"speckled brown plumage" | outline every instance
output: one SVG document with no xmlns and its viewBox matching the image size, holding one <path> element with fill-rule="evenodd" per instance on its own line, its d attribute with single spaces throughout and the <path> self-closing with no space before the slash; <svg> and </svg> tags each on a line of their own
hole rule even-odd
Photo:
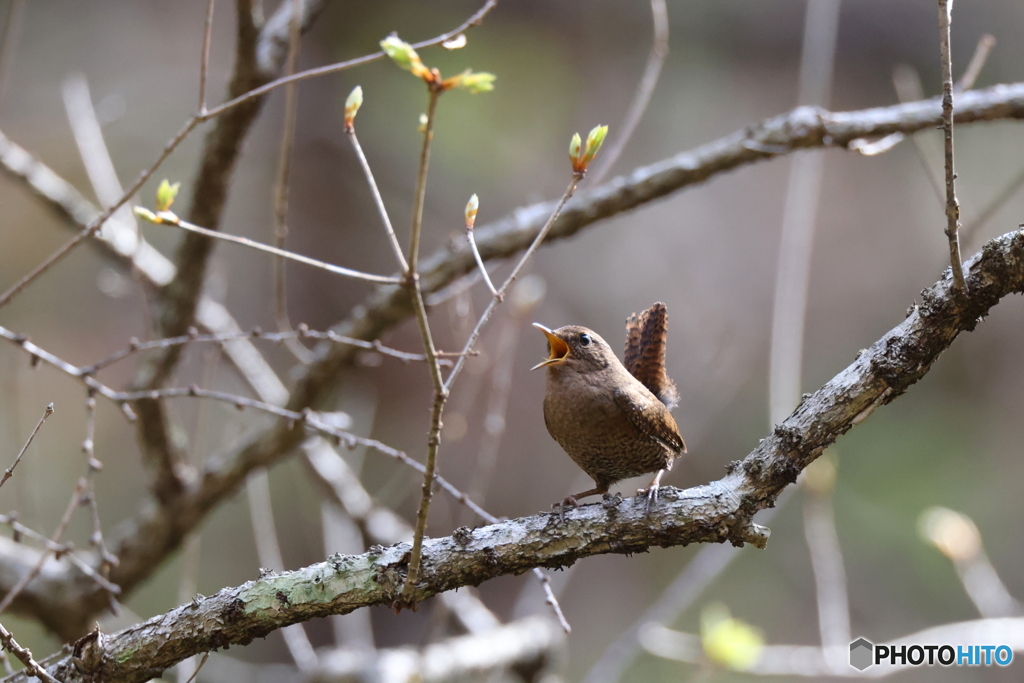
<svg viewBox="0 0 1024 683">
<path fill-rule="evenodd" d="M 550 358 L 537 366 L 547 368 L 547 386 L 543 405 L 545 422 L 550 434 L 566 452 L 595 481 L 595 488 L 565 498 L 561 505 L 575 505 L 577 498 L 604 493 L 617 481 L 647 473 L 658 472 L 648 491 L 648 505 L 656 493 L 661 476 L 686 449 L 676 423 L 665 403 L 619 361 L 612 349 L 599 335 L 584 327 L 566 326 L 553 331 L 535 323 L 547 337 Z M 674 383 L 666 376 L 663 366 L 667 319 L 664 304 L 657 304 L 639 316 L 633 315 L 627 325 L 627 363 L 665 397 L 677 396 Z"/>
</svg>

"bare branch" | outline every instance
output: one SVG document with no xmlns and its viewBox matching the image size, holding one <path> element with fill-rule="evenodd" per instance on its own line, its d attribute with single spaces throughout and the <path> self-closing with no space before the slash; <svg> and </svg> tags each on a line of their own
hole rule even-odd
<svg viewBox="0 0 1024 683">
<path fill-rule="evenodd" d="M 289 229 L 287 223 L 290 187 L 291 157 L 293 152 L 297 111 L 297 84 L 292 83 L 285 87 L 285 114 L 282 126 L 277 175 L 274 192 L 274 247 L 283 250 Z M 283 258 L 273 258 L 274 310 L 278 330 L 283 331 L 292 329 L 288 313 L 285 264 Z M 301 0 L 290 0 L 291 4 L 288 38 L 288 49 L 284 69 L 286 75 L 294 74 L 299 50 L 301 21 Z M 295 339 L 287 341 L 287 346 L 300 362 L 307 363 L 312 359 L 309 350 Z"/>
<path fill-rule="evenodd" d="M 0 624 L 0 640 L 3 644 L 4 649 L 12 653 L 24 664 L 25 668 L 31 676 L 50 683 L 61 683 L 46 671 L 33 657 L 31 651 L 17 643 L 12 634 L 4 627 Z"/>
<path fill-rule="evenodd" d="M 376 283 L 400 283 L 403 279 L 393 276 L 385 276 L 370 274 L 331 264 L 285 250 L 267 245 L 239 236 L 223 233 L 192 224 L 166 212 L 155 213 L 156 220 L 149 221 L 157 225 L 163 225 L 176 227 L 211 238 L 230 242 L 275 255 L 280 258 L 291 260 L 335 274 Z"/>
<path fill-rule="evenodd" d="M 492 282 L 487 270 L 484 260 L 477 246 L 474 234 L 474 228 L 471 224 L 466 226 L 466 235 L 467 241 L 472 252 L 481 276 L 492 296 L 496 298 L 500 294 Z"/>
<path fill-rule="evenodd" d="M 959 241 L 960 209 L 955 190 L 955 182 L 953 132 L 953 88 L 950 41 L 950 30 L 952 7 L 952 0 L 938 0 L 943 88 L 942 104 L 944 141 L 946 208 L 947 225 L 945 232 L 948 238 L 950 258 L 956 288 L 964 292 L 965 285 Z"/>
<path fill-rule="evenodd" d="M 729 521 L 727 510 L 736 511 L 724 490 L 711 486 L 683 492 L 666 487 L 661 506 L 649 515 L 634 499 L 606 505 L 586 505 L 568 514 L 565 525 L 549 512 L 463 532 L 452 537 L 426 540 L 422 549 L 427 560 L 415 591 L 415 601 L 421 601 L 439 593 L 539 566 L 565 566 L 591 554 L 643 552 L 651 547 L 703 541 L 765 544 L 768 530 L 743 522 Z M 146 680 L 154 670 L 166 669 L 185 657 L 229 644 L 251 641 L 283 626 L 333 614 L 342 614 L 370 605 L 390 606 L 399 599 L 408 564 L 409 544 L 402 544 L 356 556 L 334 555 L 326 561 L 296 571 L 268 576 L 190 603 L 121 632 L 105 637 L 104 680 L 129 682 Z M 49 668 L 65 673 L 65 683 L 81 681 L 92 672 L 72 669 L 67 659 Z M 216 619 L 219 628 L 198 628 Z"/>
<path fill-rule="evenodd" d="M 44 565 L 49 558 L 50 552 L 58 559 L 70 549 L 66 546 L 58 546 L 58 542 L 69 524 L 74 513 L 81 503 L 81 497 L 87 489 L 87 484 L 85 478 L 80 478 L 72 494 L 65 511 L 47 547 L 48 551 L 41 554 L 35 566 L 28 572 L 20 577 L 18 581 L 4 596 L 0 603 L 0 612 L 3 612 L 42 571 Z M 54 546 L 59 549 L 51 550 Z"/>
<path fill-rule="evenodd" d="M 598 166 L 589 172 L 590 184 L 599 184 L 621 155 L 631 139 L 648 106 L 659 79 L 662 68 L 669 52 L 669 20 L 665 0 L 650 0 L 653 28 L 653 39 L 644 70 L 636 91 L 621 125 L 616 128 L 617 134 L 604 151 Z"/>
<path fill-rule="evenodd" d="M 974 85 L 990 54 L 996 43 L 995 37 L 989 34 L 985 34 L 980 38 L 975 51 L 966 69 L 961 77 L 954 86 L 955 91 L 959 92 L 973 88 Z"/>
<path fill-rule="evenodd" d="M 437 102 L 441 93 L 440 89 L 430 86 L 428 105 L 415 190 L 408 267 L 406 274 L 407 286 L 412 289 L 415 312 L 428 362 L 434 392 L 420 502 L 417 513 L 406 583 L 402 590 L 402 598 L 411 605 L 420 569 L 423 538 L 425 534 L 435 475 L 437 455 L 440 444 L 441 420 L 448 392 L 443 380 L 424 302 L 418 274 L 419 254 L 428 167 L 434 128 Z"/>
<path fill-rule="evenodd" d="M 47 418 L 53 413 L 54 407 L 52 402 L 47 405 L 37 424 L 21 449 L 11 466 L 4 471 L 2 478 L 0 478 L 0 487 L 13 475 L 14 470 L 21 460 L 24 454 Z"/>
<path fill-rule="evenodd" d="M 573 195 L 582 175 L 576 173 L 560 199 L 555 205 L 545 223 L 538 232 L 503 285 L 494 295 L 478 321 L 466 342 L 463 352 L 457 360 L 445 383 L 445 389 L 448 391 L 464 365 L 465 360 L 497 305 L 501 303 L 508 289 L 514 282 L 530 258 L 540 246 L 561 214 L 566 204 Z M 480 255 L 478 251 L 475 257 Z"/>
<path fill-rule="evenodd" d="M 406 272 L 410 269 L 393 229 L 390 219 L 371 169 L 356 135 L 354 127 L 346 127 L 346 132 L 348 136 L 365 175 L 390 243 L 393 249 L 401 271 Z"/>
<path fill-rule="evenodd" d="M 207 9 L 204 20 L 204 29 L 202 45 L 200 71 L 198 102 L 198 111 L 200 115 L 204 115 L 207 111 L 206 102 L 206 90 L 209 67 L 209 60 L 212 32 L 212 25 L 214 13 L 215 0 L 208 0 L 207 5 Z"/>
<path fill-rule="evenodd" d="M 634 207 L 729 170 L 779 153 L 815 146 L 844 146 L 853 140 L 899 131 L 908 133 L 935 126 L 941 121 L 941 103 L 936 99 L 897 106 L 837 114 L 803 107 L 654 165 L 636 170 L 629 176 L 586 191 L 567 204 L 565 212 L 551 228 L 550 239 L 570 236 L 596 221 Z M 176 515 L 166 520 L 159 510 L 144 510 L 118 533 L 112 544 L 123 564 L 110 577 L 130 589 L 179 541 L 183 529 L 190 528 L 224 496 L 235 490 L 251 467 L 276 461 L 305 438 L 304 430 L 291 430 L 286 419 L 250 440 L 231 458 L 211 464 L 204 476 L 204 487 L 181 498 L 175 505 Z M 485 259 L 506 257 L 528 247 L 550 215 L 552 204 L 539 204 L 519 210 L 516 214 L 477 230 L 478 245 Z M 408 293 L 396 285 L 380 288 L 368 301 L 366 307 L 334 330 L 340 335 L 366 340 L 374 339 L 412 314 Z M 957 122 L 961 124 L 984 120 L 1021 118 L 1024 114 L 1024 85 L 1017 83 L 958 95 Z M 59 202 L 64 212 L 76 208 L 52 181 L 57 177 L 5 138 L 0 138 L 0 164 L 36 191 Z M 356 349 L 329 349 L 299 380 L 288 405 L 300 410 L 332 386 L 339 371 L 356 357 Z M 465 246 L 455 245 L 422 260 L 424 291 L 438 291 L 475 268 L 475 259 Z M 102 608 L 103 603 L 86 596 L 79 605 L 83 612 Z M 746 144 L 752 140 L 772 145 L 771 152 L 753 150 Z M 65 612 L 62 616 L 68 624 L 82 618 Z M 45 591 L 40 578 L 35 596 Z M 982 314 L 978 308 L 970 321 Z"/>
<path fill-rule="evenodd" d="M 258 329 L 248 331 L 228 332 L 204 335 L 198 334 L 189 334 L 178 337 L 141 342 L 134 339 L 128 347 L 90 365 L 79 368 L 78 375 L 93 375 L 101 369 L 139 352 L 174 345 L 197 343 L 219 343 L 238 340 L 261 339 L 269 341 L 281 341 L 287 339 L 314 339 L 352 345 L 363 349 L 370 350 L 405 361 L 426 361 L 426 355 L 406 352 L 384 346 L 376 340 L 372 342 L 341 336 L 330 330 L 325 331 L 311 330 L 301 322 L 296 330 L 281 332 L 264 332 Z M 451 361 L 441 359 L 439 363 L 451 365 Z M 447 352 L 439 351 L 439 355 L 447 355 Z"/>
</svg>

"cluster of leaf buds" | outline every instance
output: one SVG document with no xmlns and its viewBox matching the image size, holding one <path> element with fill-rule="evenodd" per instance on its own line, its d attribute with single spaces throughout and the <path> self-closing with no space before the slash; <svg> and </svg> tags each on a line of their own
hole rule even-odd
<svg viewBox="0 0 1024 683">
<path fill-rule="evenodd" d="M 458 88 L 464 89 L 471 93 L 487 92 L 493 90 L 494 86 L 495 74 L 483 72 L 474 72 L 469 69 L 455 76 L 443 79 L 438 69 L 426 67 L 413 47 L 400 39 L 397 35 L 392 34 L 380 42 L 382 49 L 398 66 L 410 72 L 425 82 L 432 88 L 442 91 Z"/>
<path fill-rule="evenodd" d="M 163 179 L 157 188 L 155 205 L 156 213 L 139 206 L 134 207 L 133 212 L 137 218 L 156 224 L 177 223 L 178 217 L 169 210 L 176 197 L 180 187 L 180 182 L 171 184 L 167 179 Z"/>
<path fill-rule="evenodd" d="M 571 139 L 569 156 L 572 164 L 573 173 L 584 174 L 600 148 L 607 134 L 608 126 L 597 126 L 590 131 L 584 145 L 578 132 Z"/>
</svg>

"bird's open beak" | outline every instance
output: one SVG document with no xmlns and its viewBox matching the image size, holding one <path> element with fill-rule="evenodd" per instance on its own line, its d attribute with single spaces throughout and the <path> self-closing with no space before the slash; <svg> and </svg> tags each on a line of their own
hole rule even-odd
<svg viewBox="0 0 1024 683">
<path fill-rule="evenodd" d="M 565 362 L 570 350 L 569 345 L 563 340 L 557 336 L 548 328 L 538 323 L 533 323 L 533 326 L 540 330 L 547 338 L 549 347 L 550 357 L 530 369 L 532 370 Z"/>
</svg>

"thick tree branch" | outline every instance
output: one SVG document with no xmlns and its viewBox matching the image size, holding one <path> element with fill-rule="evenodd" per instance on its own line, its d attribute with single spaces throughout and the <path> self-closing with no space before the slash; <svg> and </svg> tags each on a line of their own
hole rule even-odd
<svg viewBox="0 0 1024 683">
<path fill-rule="evenodd" d="M 299 570 L 261 578 L 185 605 L 104 639 L 105 649 L 97 667 L 79 672 L 67 658 L 49 669 L 65 683 L 88 680 L 90 674 L 108 683 L 148 680 L 187 656 L 232 644 L 246 644 L 284 626 L 374 605 L 390 606 L 400 599 L 411 547 L 405 543 L 355 556 L 333 555 L 326 561 Z M 422 572 L 414 594 L 416 602 L 462 586 L 475 585 L 498 576 L 521 573 L 535 567 L 563 567 L 590 555 L 611 553 L 624 554 L 645 552 L 652 546 L 670 546 L 703 541 L 766 544 L 768 530 L 733 516 L 737 503 L 719 483 L 682 492 L 671 488 L 663 490 L 660 508 L 649 515 L 639 498 L 585 506 L 568 514 L 564 525 L 554 513 L 544 513 L 475 529 L 461 528 L 451 537 L 424 540 Z"/>
</svg>

